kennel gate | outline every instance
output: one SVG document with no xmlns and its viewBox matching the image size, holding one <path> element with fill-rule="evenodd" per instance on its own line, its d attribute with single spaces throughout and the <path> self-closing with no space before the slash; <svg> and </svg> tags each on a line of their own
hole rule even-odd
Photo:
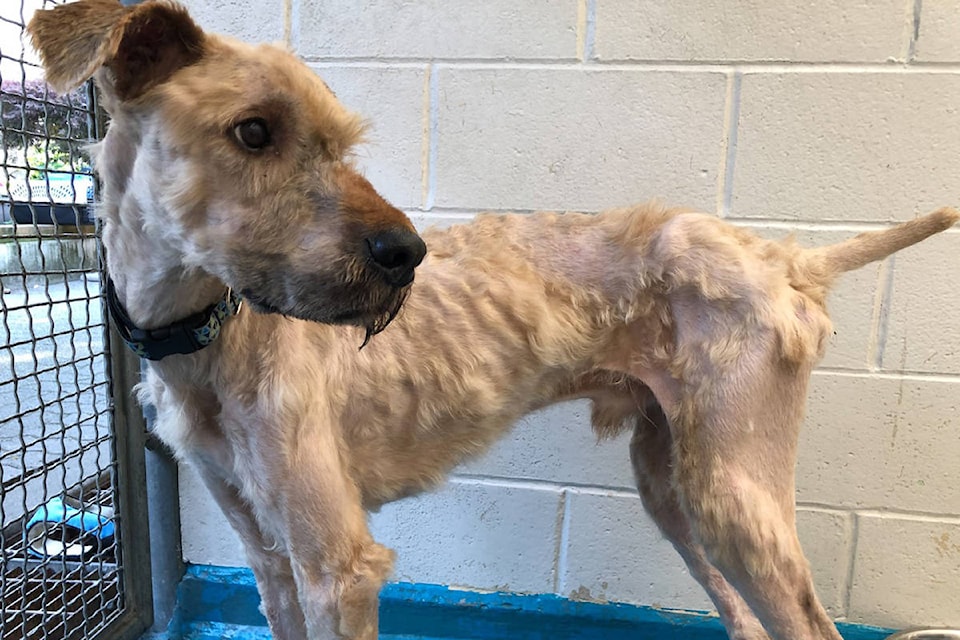
<svg viewBox="0 0 960 640">
<path fill-rule="evenodd" d="M 91 211 L 95 185 L 84 144 L 99 137 L 104 124 L 92 83 L 61 97 L 45 86 L 36 58 L 25 42 L 23 29 L 35 9 L 59 3 L 52 0 L 3 0 L 0 4 L 0 282 L 0 588 L 0 640 L 124 640 L 138 636 L 150 622 L 150 567 L 144 468 L 144 429 L 141 415 L 130 399 L 131 384 L 139 377 L 139 364 L 108 329 L 103 301 L 101 247 Z"/>
</svg>

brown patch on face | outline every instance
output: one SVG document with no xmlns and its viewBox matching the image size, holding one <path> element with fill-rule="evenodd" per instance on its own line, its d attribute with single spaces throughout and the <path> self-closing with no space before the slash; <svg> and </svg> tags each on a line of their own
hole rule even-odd
<svg viewBox="0 0 960 640">
<path fill-rule="evenodd" d="M 335 178 L 336 184 L 340 191 L 340 201 L 342 212 L 351 222 L 375 230 L 382 230 L 398 226 L 410 231 L 414 231 L 414 227 L 406 215 L 391 205 L 377 193 L 373 187 L 363 176 L 347 168 L 339 168 L 336 172 Z"/>
</svg>

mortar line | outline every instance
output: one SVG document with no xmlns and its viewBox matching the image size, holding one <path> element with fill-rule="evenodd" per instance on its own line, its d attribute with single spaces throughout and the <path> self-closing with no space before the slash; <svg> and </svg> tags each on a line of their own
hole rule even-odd
<svg viewBox="0 0 960 640">
<path fill-rule="evenodd" d="M 796 505 L 797 509 L 813 510 L 834 515 L 847 515 L 855 513 L 860 513 L 866 515 L 878 515 L 909 518 L 921 518 L 946 521 L 960 520 L 960 513 L 945 513 L 883 507 L 863 506 L 841 506 L 813 501 L 797 500 Z"/>
<path fill-rule="evenodd" d="M 471 222 L 475 217 L 474 215 L 448 214 L 437 213 L 434 211 L 428 211 L 420 209 L 404 208 L 401 210 L 409 217 L 419 219 L 423 224 L 431 225 L 439 222 L 457 224 L 462 224 Z"/>
<path fill-rule="evenodd" d="M 431 132 L 431 79 L 432 71 L 429 65 L 425 71 L 422 88 L 421 113 L 421 152 L 420 156 L 421 168 L 421 192 L 420 209 L 427 210 L 427 204 L 429 196 L 430 154 Z"/>
<path fill-rule="evenodd" d="M 424 184 L 423 201 L 424 211 L 433 211 L 436 195 L 439 119 L 439 71 L 436 64 L 429 64 L 425 89 L 425 133 Z"/>
<path fill-rule="evenodd" d="M 899 61 L 876 62 L 872 63 L 754 61 L 742 60 L 692 61 L 635 60 L 601 60 L 590 58 L 593 70 L 700 72 L 725 73 L 735 69 L 742 73 L 853 73 L 878 74 L 929 73 L 960 74 L 960 63 L 952 62 L 917 61 L 909 64 Z M 337 56 L 307 55 L 302 58 L 309 63 L 314 63 L 378 67 L 395 67 L 399 65 L 421 65 L 427 63 L 455 66 L 468 69 L 542 69 L 582 70 L 584 63 L 575 56 L 554 59 L 505 57 L 501 58 L 434 58 L 418 56 L 404 57 Z M 590 48 L 595 45 L 584 38 L 584 56 L 590 54 Z"/>
<path fill-rule="evenodd" d="M 395 70 L 399 69 L 412 70 L 420 70 L 431 65 L 442 64 L 432 59 L 399 59 L 391 62 L 381 63 L 382 59 L 363 61 L 346 61 L 334 58 L 307 58 L 303 60 L 309 65 L 315 67 L 330 67 L 373 70 Z"/>
<path fill-rule="evenodd" d="M 809 231 L 838 232 L 836 231 L 856 233 L 865 231 L 882 230 L 888 229 L 902 221 L 879 222 L 858 220 L 846 221 L 810 221 L 781 218 L 755 218 L 739 216 L 726 218 L 728 222 L 739 225 L 748 225 L 758 228 L 783 229 L 788 232 L 800 230 Z M 473 216 L 480 212 L 529 214 L 538 212 L 543 209 L 507 208 L 488 207 L 480 208 L 471 208 L 444 206 L 436 206 L 431 209 L 431 213 L 441 215 L 464 216 Z M 947 235 L 960 234 L 960 226 L 940 232 Z M 598 209 L 583 208 L 576 210 L 581 213 L 595 213 L 602 210 Z"/>
<path fill-rule="evenodd" d="M 450 477 L 450 483 L 471 486 L 485 485 L 513 489 L 550 490 L 566 493 L 568 496 L 573 494 L 620 498 L 639 499 L 638 491 L 629 488 L 585 483 L 547 481 L 549 480 L 512 478 L 482 474 L 457 474 Z M 943 523 L 960 524 L 960 513 L 948 513 L 877 506 L 846 506 L 812 501 L 796 500 L 796 508 L 813 509 L 834 514 L 844 514 L 857 513 L 863 515 L 902 518 Z"/>
<path fill-rule="evenodd" d="M 809 501 L 807 502 L 799 500 L 795 502 L 796 509 L 802 509 L 820 513 L 825 513 L 833 515 L 847 515 L 853 512 L 855 508 L 849 507 L 845 507 L 823 503 Z"/>
<path fill-rule="evenodd" d="M 846 574 L 844 578 L 845 583 L 843 592 L 842 605 L 845 616 L 849 616 L 852 598 L 852 594 L 856 568 L 856 559 L 859 542 L 860 518 L 859 513 L 853 512 L 851 522 L 851 541 Z"/>
<path fill-rule="evenodd" d="M 584 41 L 583 62 L 588 63 L 596 62 L 595 55 L 596 20 L 597 0 L 584 0 L 585 14 L 585 24 Z"/>
<path fill-rule="evenodd" d="M 813 375 L 831 375 L 841 377 L 914 382 L 936 382 L 954 384 L 960 383 L 960 375 L 935 373 L 915 371 L 868 371 L 844 369 L 839 367 L 819 367 L 813 371 Z"/>
<path fill-rule="evenodd" d="M 421 107 L 422 111 L 421 116 L 421 193 L 420 208 L 426 210 L 428 207 L 427 203 L 429 199 L 430 149 L 431 127 L 431 69 L 428 65 L 423 81 Z"/>
<path fill-rule="evenodd" d="M 897 509 L 875 508 L 859 508 L 853 511 L 859 518 L 866 517 L 883 518 L 903 520 L 908 520 L 930 524 L 945 524 L 949 525 L 960 526 L 960 515 L 954 514 L 937 514 L 925 512 L 917 512 Z"/>
<path fill-rule="evenodd" d="M 296 38 L 297 42 L 294 42 L 294 34 L 293 25 L 296 21 L 298 25 L 300 17 L 299 13 L 300 4 L 299 0 L 283 0 L 283 37 L 284 41 L 293 52 L 299 50 L 299 37 Z M 296 33 L 299 34 L 299 29 Z"/>
<path fill-rule="evenodd" d="M 881 262 L 878 272 L 877 288 L 875 294 L 870 341 L 868 345 L 868 365 L 879 372 L 883 367 L 883 362 L 889 329 L 889 321 L 894 280 L 895 255 L 891 255 Z"/>
<path fill-rule="evenodd" d="M 487 485 L 505 488 L 562 491 L 584 494 L 593 494 L 611 497 L 618 497 L 639 498 L 636 490 L 622 487 L 573 482 L 558 482 L 538 479 L 512 478 L 482 474 L 464 474 L 460 473 L 450 477 L 452 482 L 471 486 L 482 485 Z M 585 425 L 585 429 L 590 428 Z"/>
<path fill-rule="evenodd" d="M 732 199 L 735 162 L 738 138 L 741 96 L 742 76 L 737 70 L 728 76 L 725 111 L 723 155 L 721 159 L 721 168 L 718 174 L 718 191 L 717 195 L 716 214 L 723 219 L 729 216 Z"/>
<path fill-rule="evenodd" d="M 731 223 L 771 229 L 781 228 L 792 231 L 798 230 L 831 232 L 842 231 L 848 231 L 852 233 L 858 233 L 864 231 L 886 230 L 906 220 L 885 222 L 879 222 L 858 220 L 848 221 L 808 221 L 793 219 L 759 218 L 744 217 L 743 216 L 726 218 Z M 960 228 L 952 228 L 939 233 L 942 234 L 960 234 Z"/>
<path fill-rule="evenodd" d="M 909 63 L 913 63 L 916 55 L 916 50 L 920 33 L 922 9 L 922 0 L 914 0 L 912 6 L 911 24 L 910 25 L 911 28 L 908 40 L 905 60 Z"/>
<path fill-rule="evenodd" d="M 553 589 L 553 593 L 560 594 L 562 589 L 565 585 L 564 581 L 569 564 L 568 552 L 570 525 L 570 491 L 564 490 L 561 498 L 559 510 L 559 532 L 556 552 L 555 556 Z"/>
</svg>

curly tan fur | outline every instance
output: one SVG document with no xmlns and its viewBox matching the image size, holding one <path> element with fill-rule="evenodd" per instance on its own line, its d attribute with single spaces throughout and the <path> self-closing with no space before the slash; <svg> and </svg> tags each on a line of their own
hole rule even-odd
<svg viewBox="0 0 960 640">
<path fill-rule="evenodd" d="M 815 592 L 795 531 L 793 471 L 807 381 L 830 332 L 824 297 L 836 276 L 951 226 L 960 216 L 950 209 L 820 250 L 765 240 L 706 215 L 645 205 L 600 213 L 481 216 L 474 223 L 423 234 L 430 249 L 399 317 L 359 353 L 365 330 L 386 324 L 408 290 L 371 265 L 370 243 L 379 233 L 412 234 L 410 223 L 351 168 L 348 154 L 363 126 L 306 67 L 281 48 L 245 45 L 201 32 L 179 6 L 155 0 L 127 9 L 110 0 L 83 1 L 38 14 L 29 27 L 51 78 L 61 89 L 96 73 L 113 121 L 96 157 L 105 187 L 100 211 L 109 267 L 122 303 L 137 325 L 156 328 L 204 308 L 231 286 L 253 303 L 228 322 L 218 342 L 199 352 L 151 362 L 140 398 L 158 408 L 158 434 L 197 469 L 245 544 L 275 639 L 376 638 L 377 594 L 394 559 L 367 531 L 365 510 L 437 485 L 455 464 L 484 450 L 526 412 L 566 398 L 591 398 L 593 427 L 604 438 L 632 428 L 631 456 L 645 506 L 712 598 L 732 639 L 839 639 Z M 236 124 L 252 117 L 263 119 L 273 132 L 269 146 L 253 151 L 237 146 Z"/>
</svg>

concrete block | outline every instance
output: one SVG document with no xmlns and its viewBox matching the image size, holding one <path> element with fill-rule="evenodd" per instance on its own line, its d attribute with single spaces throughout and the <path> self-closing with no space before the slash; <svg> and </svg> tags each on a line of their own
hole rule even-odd
<svg viewBox="0 0 960 640">
<path fill-rule="evenodd" d="M 356 149 L 356 157 L 362 170 L 377 190 L 396 207 L 421 207 L 423 203 L 425 172 L 423 161 L 426 147 L 425 126 L 428 92 L 426 67 L 376 67 L 323 65 L 311 65 L 345 105 L 365 118 L 369 126 L 365 143 Z"/>
<path fill-rule="evenodd" d="M 283 42 L 285 38 L 286 0 L 265 0 L 255 3 L 244 0 L 182 0 L 181 2 L 189 11 L 194 20 L 206 31 L 228 35 L 251 43 L 274 42 Z"/>
<path fill-rule="evenodd" d="M 930 73 L 750 73 L 743 75 L 731 204 L 731 216 L 794 220 L 887 221 L 907 219 L 957 200 L 955 168 L 960 162 L 960 76 Z"/>
<path fill-rule="evenodd" d="M 549 482 L 622 488 L 631 492 L 635 487 L 629 456 L 629 433 L 613 441 L 598 443 L 590 427 L 590 409 L 587 401 L 578 401 L 555 405 L 524 417 L 506 438 L 500 441 L 483 457 L 460 466 L 456 472 L 463 473 L 508 478 L 541 480 Z"/>
<path fill-rule="evenodd" d="M 418 58 L 525 59 L 575 59 L 577 52 L 578 0 L 551 0 L 536 3 L 499 0 L 478 3 L 425 0 L 410 2 L 402 0 L 378 0 L 374 2 L 300 2 L 298 32 L 300 54 L 309 57 Z"/>
<path fill-rule="evenodd" d="M 558 543 L 561 495 L 560 490 L 498 485 L 454 480 L 438 491 L 388 505 L 371 517 L 371 530 L 378 541 L 395 549 L 398 555 L 394 579 L 399 580 L 507 591 L 544 593 L 553 591 L 555 557 Z"/>
<path fill-rule="evenodd" d="M 867 3 L 840 2 L 766 3 L 747 0 L 682 0 L 678 2 L 664 2 L 660 0 L 619 0 L 615 2 L 598 2 L 596 20 L 596 57 L 603 60 L 751 61 L 764 60 L 831 62 L 883 62 L 901 56 L 912 25 L 901 0 L 885 0 Z"/>
<path fill-rule="evenodd" d="M 852 514 L 802 507 L 797 509 L 797 528 L 803 551 L 810 563 L 818 596 L 832 618 L 837 618 L 846 615 L 846 591 L 853 544 L 853 519 Z"/>
<path fill-rule="evenodd" d="M 921 13 L 914 59 L 923 62 L 960 62 L 960 40 L 958 36 L 960 32 L 960 0 L 935 0 L 931 2 L 921 3 Z"/>
<path fill-rule="evenodd" d="M 577 599 L 636 603 L 657 607 L 707 611 L 713 609 L 712 603 L 699 585 L 689 574 L 681 557 L 665 539 L 643 510 L 639 496 L 572 490 L 569 494 L 568 514 L 569 529 L 565 549 L 561 551 L 560 595 Z"/>
<path fill-rule="evenodd" d="M 711 610 L 713 605 L 700 586 L 689 574 L 681 558 L 644 512 L 639 498 L 629 495 L 573 490 L 569 493 L 569 529 L 565 560 L 561 562 L 560 593 L 569 597 L 593 600 L 642 603 L 648 606 L 694 610 Z M 852 518 L 845 514 L 815 509 L 799 509 L 798 514 L 798 531 L 805 552 L 811 563 L 818 595 L 833 616 L 843 615 L 845 587 L 852 542 Z"/>
<path fill-rule="evenodd" d="M 882 357 L 882 368 L 886 370 L 960 374 L 960 285 L 960 262 L 956 259 L 960 251 L 960 233 L 950 232 L 932 238 L 898 253 L 894 258 L 893 287 L 888 304 L 889 312 L 886 322 L 886 335 Z"/>
<path fill-rule="evenodd" d="M 691 73 L 613 69 L 442 67 L 439 72 L 439 129 L 437 142 L 436 205 L 457 208 L 595 210 L 657 198 L 711 212 L 716 208 L 717 176 L 722 159 L 726 77 L 720 73 Z"/>
<path fill-rule="evenodd" d="M 797 485 L 798 501 L 846 507 L 899 509 L 960 516 L 960 489 L 956 462 L 960 457 L 960 440 L 957 435 L 960 424 L 960 382 L 923 379 L 886 379 L 864 375 L 818 374 L 814 373 L 809 395 L 808 414 L 800 439 Z"/>
<path fill-rule="evenodd" d="M 183 558 L 188 563 L 241 567 L 248 565 L 241 541 L 206 488 L 196 471 L 189 464 L 180 464 L 179 469 L 181 539 Z"/>
<path fill-rule="evenodd" d="M 960 590 L 960 520 L 943 520 L 904 516 L 871 514 L 860 516 L 849 616 L 850 621 L 900 628 L 919 626 L 937 626 L 960 627 L 960 606 L 957 601 Z"/>
</svg>

